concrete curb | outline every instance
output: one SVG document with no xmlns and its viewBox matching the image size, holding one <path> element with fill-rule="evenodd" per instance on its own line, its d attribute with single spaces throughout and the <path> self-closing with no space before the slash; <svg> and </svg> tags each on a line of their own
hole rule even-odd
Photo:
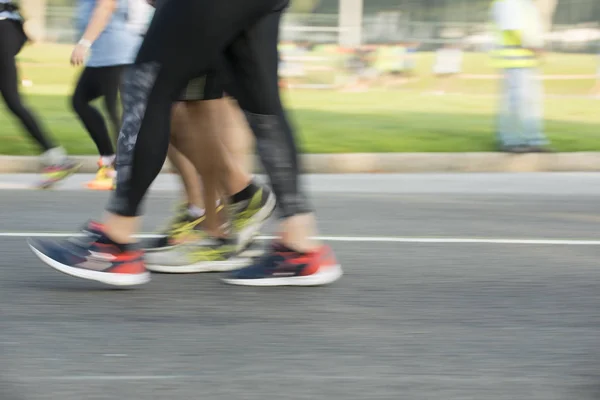
<svg viewBox="0 0 600 400">
<path fill-rule="evenodd" d="M 600 171 L 600 152 L 583 152 L 579 153 L 531 154 L 518 155 L 499 153 L 420 153 L 344 154 L 322 155 L 316 154 L 306 155 L 304 168 L 307 173 L 383 173 L 458 172 L 577 172 Z"/>
<path fill-rule="evenodd" d="M 533 154 L 516 155 L 501 153 L 363 153 L 341 154 L 306 154 L 302 156 L 303 170 L 307 173 L 405 173 L 432 172 L 583 172 L 600 171 L 600 152 L 579 152 L 577 153 Z M 37 157 L 23 156 L 0 156 L 0 173 L 35 173 L 39 171 L 40 165 Z M 92 173 L 96 171 L 97 156 L 76 156 L 75 158 L 83 163 L 82 173 Z M 261 172 L 260 163 L 254 160 L 254 172 Z M 171 172 L 168 162 L 163 168 L 163 172 Z"/>
</svg>

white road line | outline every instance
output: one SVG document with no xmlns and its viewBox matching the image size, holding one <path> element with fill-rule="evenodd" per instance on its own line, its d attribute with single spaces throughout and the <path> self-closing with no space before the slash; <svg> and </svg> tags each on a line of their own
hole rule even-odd
<svg viewBox="0 0 600 400">
<path fill-rule="evenodd" d="M 36 189 L 34 185 L 21 184 L 17 183 L 4 183 L 0 182 L 0 190 L 29 190 Z"/>
<path fill-rule="evenodd" d="M 27 381 L 42 382 L 46 381 L 50 382 L 54 381 L 63 382 L 110 381 L 134 381 L 169 380 L 189 379 L 196 378 L 198 376 L 184 375 L 95 375 L 87 376 L 84 375 L 80 376 L 59 376 L 37 377 L 28 377 L 20 379 L 18 381 L 29 382 Z"/>
<path fill-rule="evenodd" d="M 192 380 L 197 381 L 214 379 L 208 374 L 202 375 L 87 375 L 55 376 L 39 376 L 9 377 L 10 381 L 19 382 L 62 382 L 67 383 L 72 382 L 137 381 Z M 393 377 L 393 381 L 404 382 L 447 382 L 478 383 L 491 380 L 508 383 L 526 383 L 530 382 L 545 383 L 551 382 L 551 378 L 542 377 L 538 378 L 519 376 L 490 375 L 478 376 L 443 375 L 425 374 L 415 374 Z M 264 374 L 254 374 L 243 376 L 249 380 L 260 380 L 269 379 L 273 377 L 280 378 L 298 379 L 315 382 L 316 381 L 379 381 L 386 382 L 390 380 L 388 377 L 375 375 L 346 375 L 342 376 L 322 374 L 317 375 L 307 374 L 295 375 L 278 373 L 274 374 L 268 373 Z"/>
<path fill-rule="evenodd" d="M 61 233 L 57 232 L 53 233 L 54 232 L 0 232 L 0 237 L 17 238 L 21 237 L 22 238 L 34 237 L 41 238 L 63 238 L 75 236 L 80 236 L 82 235 L 71 233 L 65 232 Z M 160 235 L 154 234 L 141 234 L 136 236 L 137 238 L 144 239 L 155 238 L 160 237 Z"/>
<path fill-rule="evenodd" d="M 449 237 L 413 237 L 377 236 L 319 236 L 316 239 L 329 242 L 390 243 L 440 244 L 492 244 L 515 245 L 554 245 L 577 246 L 600 246 L 600 240 L 553 239 L 545 239 L 541 238 L 529 239 L 507 238 L 479 238 L 457 237 L 453 238 Z M 25 232 L 24 232 L 0 232 L 0 237 L 13 238 L 41 237 L 46 238 L 61 238 L 73 236 L 72 233 Z M 136 237 L 142 239 L 160 237 L 155 234 L 141 234 Z M 257 240 L 271 240 L 275 236 L 258 236 Z"/>
</svg>

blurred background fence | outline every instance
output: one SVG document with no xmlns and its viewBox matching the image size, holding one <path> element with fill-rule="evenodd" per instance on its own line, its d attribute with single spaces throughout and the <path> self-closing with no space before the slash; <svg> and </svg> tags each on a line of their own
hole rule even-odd
<svg viewBox="0 0 600 400">
<path fill-rule="evenodd" d="M 340 43 L 344 34 L 358 35 L 363 44 L 394 42 L 419 42 L 427 49 L 432 50 L 444 43 L 459 41 L 472 50 L 483 49 L 490 41 L 488 25 L 489 0 L 298 0 L 294 0 L 285 20 L 282 32 L 282 39 L 288 41 L 308 41 L 316 43 Z M 600 0 L 537 0 L 547 23 L 549 49 L 556 51 L 595 53 L 600 49 Z M 45 15 L 39 16 L 36 24 L 39 37 L 52 42 L 71 42 L 76 38 L 73 28 L 74 0 L 55 0 L 45 3 Z M 31 9 L 44 6 L 44 0 L 28 0 Z M 37 9 L 33 14 L 41 14 Z"/>
</svg>

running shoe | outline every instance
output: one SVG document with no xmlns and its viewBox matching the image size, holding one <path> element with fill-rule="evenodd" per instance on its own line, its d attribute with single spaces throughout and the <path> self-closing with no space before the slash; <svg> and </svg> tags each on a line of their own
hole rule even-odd
<svg viewBox="0 0 600 400">
<path fill-rule="evenodd" d="M 228 213 L 231 219 L 231 226 L 237 238 L 238 252 L 250 246 L 268 219 L 274 212 L 276 205 L 276 200 L 275 196 L 270 189 L 265 186 L 261 185 L 250 199 L 228 205 Z"/>
<path fill-rule="evenodd" d="M 182 203 L 177 208 L 173 219 L 158 237 L 145 241 L 144 248 L 147 253 L 166 250 L 172 247 L 182 243 L 189 239 L 196 240 L 195 234 L 202 231 L 202 224 L 205 219 L 204 215 L 199 217 L 192 215 L 189 211 L 187 203 Z M 217 206 L 217 214 L 223 210 L 223 205 Z"/>
<path fill-rule="evenodd" d="M 182 273 L 221 272 L 236 270 L 247 265 L 251 262 L 251 258 L 243 258 L 238 255 L 237 243 L 234 239 L 216 238 L 212 238 L 205 234 L 202 238 L 200 234 L 196 240 L 189 240 L 184 243 L 168 248 L 162 251 L 153 252 L 146 255 L 147 269 L 153 272 L 168 273 Z"/>
<path fill-rule="evenodd" d="M 41 189 L 49 189 L 53 186 L 58 182 L 65 179 L 71 175 L 75 173 L 81 168 L 81 164 L 69 159 L 65 159 L 63 162 L 49 166 L 44 169 L 42 173 L 43 179 L 37 186 Z"/>
<path fill-rule="evenodd" d="M 92 190 L 114 190 L 116 182 L 116 172 L 113 164 L 104 165 L 101 159 L 98 163 L 98 170 L 94 180 L 90 181 L 86 183 L 86 187 Z"/>
<path fill-rule="evenodd" d="M 145 267 L 143 259 L 143 252 L 134 245 L 125 245 L 117 244 L 106 236 L 102 225 L 91 221 L 83 229 L 81 233 L 66 240 L 56 241 L 41 239 L 29 239 L 28 243 L 35 255 L 52 268 L 69 275 L 80 278 L 104 283 L 115 286 L 135 286 L 150 282 L 150 274 Z"/>
<path fill-rule="evenodd" d="M 231 273 L 222 280 L 227 283 L 235 285 L 254 286 L 316 286 L 329 284 L 339 279 L 343 274 L 342 269 L 329 246 L 324 245 L 312 252 L 302 253 L 294 251 L 279 243 L 274 242 L 270 250 L 261 258 L 257 260 L 251 265 Z"/>
</svg>

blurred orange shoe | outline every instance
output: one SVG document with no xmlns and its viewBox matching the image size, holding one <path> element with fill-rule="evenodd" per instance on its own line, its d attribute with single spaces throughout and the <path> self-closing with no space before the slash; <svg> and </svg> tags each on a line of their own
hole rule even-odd
<svg viewBox="0 0 600 400">
<path fill-rule="evenodd" d="M 93 190 L 114 190 L 116 178 L 116 172 L 113 164 L 104 165 L 101 159 L 98 163 L 98 171 L 94 180 L 87 182 L 86 185 L 87 188 Z"/>
</svg>

